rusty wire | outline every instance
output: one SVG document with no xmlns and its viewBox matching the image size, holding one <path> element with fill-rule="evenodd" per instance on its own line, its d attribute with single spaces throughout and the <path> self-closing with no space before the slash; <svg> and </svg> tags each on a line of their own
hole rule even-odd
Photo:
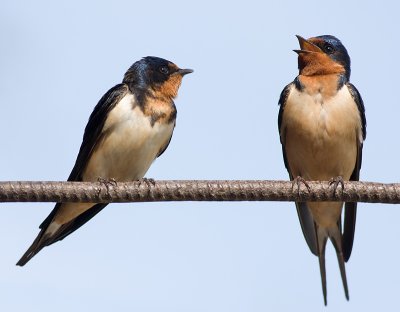
<svg viewBox="0 0 400 312">
<path fill-rule="evenodd" d="M 56 182 L 52 181 L 46 182 L 20 181 L 0 182 L 0 202 L 94 202 L 98 203 L 119 202 L 149 202 L 172 201 L 337 201 L 379 203 L 387 203 L 396 204 L 400 203 L 400 183 L 389 184 L 366 182 L 345 182 L 343 190 L 340 184 L 335 193 L 329 182 L 308 182 L 310 189 L 301 184 L 299 188 L 290 181 L 244 180 L 172 180 L 170 181 L 157 181 L 153 184 L 148 182 L 126 182 L 110 183 L 88 182 Z"/>
</svg>

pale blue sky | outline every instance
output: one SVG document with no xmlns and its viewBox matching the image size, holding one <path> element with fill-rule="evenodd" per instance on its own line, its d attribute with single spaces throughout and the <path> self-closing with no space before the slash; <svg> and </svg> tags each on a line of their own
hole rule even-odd
<svg viewBox="0 0 400 312">
<path fill-rule="evenodd" d="M 365 1 L 361 4 L 345 1 L 277 1 L 270 3 L 263 1 L 200 1 L 196 3 L 173 1 L 15 1 L 3 0 L 0 4 L 0 75 L 2 151 L 0 157 L 0 180 L 65 180 L 73 167 L 87 120 L 95 104 L 108 89 L 120 82 L 127 68 L 142 56 L 153 55 L 169 59 L 182 67 L 194 68 L 194 74 L 185 77 L 176 103 L 178 110 L 177 127 L 167 152 L 153 164 L 146 177 L 158 179 L 287 179 L 277 130 L 278 98 L 283 87 L 297 75 L 296 34 L 308 37 L 325 34 L 336 35 L 347 48 L 352 59 L 352 81 L 362 94 L 365 103 L 368 123 L 361 178 L 368 181 L 399 182 L 398 156 L 400 152 L 398 137 L 399 100 L 393 95 L 397 93 L 400 67 L 398 33 L 400 26 L 397 1 Z M 310 253 L 303 238 L 293 203 L 188 203 L 112 204 L 81 229 L 63 241 L 45 249 L 23 268 L 14 265 L 38 233 L 38 226 L 54 206 L 50 203 L 0 204 L 0 311 L 174 311 L 357 311 L 396 310 L 400 285 L 399 206 L 360 204 L 354 250 L 347 267 L 351 302 L 345 301 L 335 254 L 330 244 L 327 251 L 328 307 L 324 309 L 317 258 Z"/>
</svg>

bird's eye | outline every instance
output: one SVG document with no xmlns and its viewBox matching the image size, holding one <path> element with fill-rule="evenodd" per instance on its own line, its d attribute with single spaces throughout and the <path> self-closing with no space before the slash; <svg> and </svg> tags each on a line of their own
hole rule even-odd
<svg viewBox="0 0 400 312">
<path fill-rule="evenodd" d="M 324 46 L 324 50 L 327 54 L 331 54 L 335 52 L 335 48 L 330 44 L 329 43 L 325 43 Z"/>
<path fill-rule="evenodd" d="M 161 66 L 163 67 L 159 67 L 161 68 L 159 69 L 161 73 L 166 75 L 169 74 L 169 70 L 168 67 L 165 66 Z"/>
</svg>

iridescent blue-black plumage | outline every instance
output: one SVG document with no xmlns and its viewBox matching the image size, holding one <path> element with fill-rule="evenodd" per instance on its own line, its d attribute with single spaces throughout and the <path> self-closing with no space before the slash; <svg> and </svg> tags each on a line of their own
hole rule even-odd
<svg viewBox="0 0 400 312">
<path fill-rule="evenodd" d="M 331 58 L 336 62 L 342 64 L 345 69 L 347 81 L 349 81 L 351 72 L 351 61 L 347 50 L 340 40 L 334 36 L 330 35 L 324 35 L 320 36 L 314 37 L 313 43 L 319 47 Z"/>
</svg>

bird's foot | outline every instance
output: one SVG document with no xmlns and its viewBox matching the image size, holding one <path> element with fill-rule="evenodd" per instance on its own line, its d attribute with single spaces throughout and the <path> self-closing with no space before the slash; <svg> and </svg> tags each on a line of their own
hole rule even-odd
<svg viewBox="0 0 400 312">
<path fill-rule="evenodd" d="M 139 180 L 138 179 L 139 185 L 140 187 L 143 183 L 145 184 L 149 187 L 153 186 L 154 187 L 156 183 L 154 179 L 150 178 L 143 178 Z"/>
<path fill-rule="evenodd" d="M 300 176 L 298 176 L 292 180 L 292 191 L 295 185 L 297 185 L 297 192 L 300 197 L 300 192 L 301 184 L 304 184 L 309 192 L 311 191 L 311 189 L 309 185 L 305 179 Z"/>
<path fill-rule="evenodd" d="M 344 181 L 342 176 L 336 176 L 338 177 L 331 178 L 329 182 L 329 186 L 332 186 L 333 184 L 333 194 L 335 194 L 337 189 L 340 183 L 342 192 L 343 194 L 344 186 Z"/>
<path fill-rule="evenodd" d="M 98 177 L 98 181 L 100 184 L 105 186 L 107 190 L 107 194 L 109 191 L 110 186 L 116 187 L 117 185 L 117 181 L 113 178 L 109 179 L 101 178 L 103 177 Z M 101 189 L 100 187 L 98 192 L 100 193 Z"/>
</svg>

